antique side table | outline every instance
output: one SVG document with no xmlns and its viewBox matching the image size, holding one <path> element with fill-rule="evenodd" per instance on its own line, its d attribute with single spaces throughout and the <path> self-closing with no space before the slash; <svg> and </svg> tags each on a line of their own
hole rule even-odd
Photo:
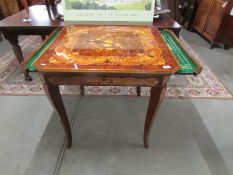
<svg viewBox="0 0 233 175">
<path fill-rule="evenodd" d="M 12 46 L 13 51 L 19 63 L 21 63 L 24 59 L 22 51 L 20 46 L 19 45 L 18 37 L 21 35 L 40 35 L 44 39 L 46 35 L 48 35 L 56 28 L 64 26 L 63 21 L 58 19 L 53 18 L 52 16 L 48 14 L 47 10 L 45 5 L 37 5 L 29 7 L 30 13 L 30 18 L 33 20 L 30 22 L 24 22 L 23 19 L 25 18 L 26 14 L 25 10 L 19 12 L 0 21 L 0 31 L 3 35 L 5 39 L 9 41 L 9 42 Z M 24 72 L 26 79 L 29 80 L 31 79 L 27 72 Z"/>
<path fill-rule="evenodd" d="M 144 127 L 144 135 L 143 139 L 145 148 L 149 148 L 149 134 L 154 120 L 164 96 L 168 80 L 170 76 L 178 71 L 180 67 L 177 61 L 162 38 L 156 27 L 134 26 L 72 26 L 63 28 L 51 45 L 47 48 L 35 62 L 34 65 L 41 75 L 46 93 L 55 109 L 58 113 L 65 130 L 67 141 L 67 147 L 70 148 L 72 143 L 72 137 L 71 130 L 59 89 L 59 85 L 77 85 L 124 86 L 146 86 L 151 87 L 151 92 Z"/>
</svg>

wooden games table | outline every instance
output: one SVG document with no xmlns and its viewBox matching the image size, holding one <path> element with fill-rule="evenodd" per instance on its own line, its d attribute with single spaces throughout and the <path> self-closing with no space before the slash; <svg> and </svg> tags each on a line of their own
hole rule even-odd
<svg viewBox="0 0 233 175">
<path fill-rule="evenodd" d="M 46 93 L 52 104 L 59 115 L 65 131 L 67 139 L 67 147 L 70 148 L 72 144 L 72 134 L 66 111 L 64 107 L 59 89 L 59 85 L 78 85 L 82 86 L 86 85 L 103 86 L 135 86 L 139 87 L 144 86 L 151 87 L 151 93 L 144 126 L 143 140 L 145 149 L 149 147 L 149 136 L 152 125 L 164 96 L 169 77 L 180 69 L 179 63 L 173 55 L 158 31 L 156 27 L 134 26 L 72 26 L 63 28 L 53 41 L 39 57 L 34 63 L 37 70 L 41 75 Z"/>
<path fill-rule="evenodd" d="M 31 22 L 23 22 L 24 17 L 25 19 L 26 14 L 25 10 L 19 12 L 0 21 L 0 30 L 2 33 L 5 39 L 9 41 L 12 46 L 12 48 L 17 59 L 20 64 L 24 59 L 22 51 L 20 46 L 19 45 L 18 37 L 21 35 L 41 35 L 44 40 L 45 36 L 51 34 L 54 29 L 63 27 L 64 25 L 65 27 L 64 22 L 62 19 L 58 19 L 54 18 L 52 14 L 47 12 L 47 9 L 45 5 L 37 5 L 29 7 L 30 12 Z M 153 26 L 155 26 L 159 29 L 167 29 L 172 30 L 178 37 L 179 35 L 179 31 L 181 30 L 181 26 L 175 21 L 170 17 L 167 15 L 160 15 L 160 18 L 158 18 L 154 19 Z M 26 78 L 30 80 L 30 78 L 27 72 L 25 72 Z"/>
</svg>

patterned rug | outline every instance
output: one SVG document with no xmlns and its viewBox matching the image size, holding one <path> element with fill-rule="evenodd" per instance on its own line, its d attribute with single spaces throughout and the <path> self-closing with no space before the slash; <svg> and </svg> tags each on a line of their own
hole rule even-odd
<svg viewBox="0 0 233 175">
<path fill-rule="evenodd" d="M 175 75 L 171 77 L 168 86 L 166 93 L 166 97 L 171 98 L 225 98 L 223 99 L 232 98 L 231 94 L 210 70 L 207 66 L 206 67 L 185 41 L 181 39 L 186 48 L 189 52 L 193 54 L 203 67 L 202 73 L 196 77 L 191 75 Z M 0 95 L 44 95 L 43 87 L 39 77 L 37 73 L 30 73 L 34 81 L 26 82 L 23 75 L 18 66 L 17 61 L 12 51 L 5 53 L 1 53 L 0 58 Z M 86 86 L 85 89 L 85 95 L 125 95 L 136 96 L 136 87 L 107 86 L 109 87 L 93 86 Z M 25 55 L 26 55 L 35 49 L 41 42 L 41 38 L 37 36 L 27 36 L 20 44 Z M 79 86 L 61 86 L 60 89 L 62 94 L 73 95 L 78 95 L 80 92 Z M 150 93 L 150 88 L 142 87 L 142 96 L 148 96 Z"/>
</svg>

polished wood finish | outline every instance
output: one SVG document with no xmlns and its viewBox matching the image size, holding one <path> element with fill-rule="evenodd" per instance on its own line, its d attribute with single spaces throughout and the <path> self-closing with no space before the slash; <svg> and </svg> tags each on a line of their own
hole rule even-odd
<svg viewBox="0 0 233 175">
<path fill-rule="evenodd" d="M 4 19 L 4 20 L 0 21 L 0 30 L 8 41 L 10 42 L 14 50 L 15 55 L 19 63 L 24 59 L 21 48 L 18 44 L 18 39 L 19 35 L 38 35 L 45 36 L 51 34 L 54 29 L 59 28 L 64 26 L 64 21 L 61 19 L 57 19 L 46 10 L 47 9 L 45 5 L 37 5 L 29 7 L 31 22 L 23 22 L 24 17 L 25 19 L 26 11 L 24 10 L 19 12 L 11 16 Z M 169 29 L 173 31 L 178 37 L 179 35 L 179 31 L 181 30 L 181 26 L 175 21 L 167 15 L 160 15 L 160 19 L 154 19 L 153 25 L 157 27 L 159 28 L 157 29 Z M 26 76 L 26 79 L 31 79 L 30 77 Z M 49 3 L 46 5 L 50 5 L 48 0 L 45 2 Z M 26 71 L 24 75 L 28 75 Z"/>
<path fill-rule="evenodd" d="M 221 24 L 223 9 L 222 7 L 225 2 L 226 1 L 215 1 L 213 4 L 212 9 L 210 10 L 208 22 L 206 24 L 203 34 L 207 39 L 211 41 L 213 39 L 211 38 L 215 38 L 216 35 L 219 28 Z"/>
<path fill-rule="evenodd" d="M 67 138 L 67 147 L 70 148 L 72 143 L 72 139 L 70 125 L 68 119 L 62 100 L 59 89 L 59 85 L 81 85 L 82 88 L 84 85 L 99 86 L 137 86 L 138 88 L 142 86 L 152 87 L 147 113 L 145 121 L 143 138 L 145 148 L 149 148 L 149 136 L 155 116 L 164 97 L 166 86 L 170 76 L 179 70 L 179 64 L 173 56 L 163 40 L 161 38 L 156 28 L 148 27 L 128 26 L 81 26 L 72 27 L 73 32 L 67 33 L 71 28 L 64 28 L 60 35 L 56 38 L 54 42 L 37 61 L 35 65 L 39 72 L 43 80 L 46 93 L 55 109 L 58 113 L 64 128 Z M 151 55 L 154 61 L 151 61 L 151 58 L 146 59 L 142 64 L 144 69 L 141 70 L 137 68 L 138 62 L 132 61 L 131 58 L 135 58 L 135 54 L 139 57 L 148 55 L 147 48 L 152 52 L 154 48 L 161 53 L 158 55 Z M 63 57 L 58 58 L 61 61 L 62 65 L 58 62 L 54 62 L 50 65 L 46 66 L 54 52 Z M 112 64 L 111 59 L 113 55 L 114 57 L 113 61 L 117 60 L 121 60 L 123 62 L 126 61 L 128 66 L 127 69 L 122 69 L 120 64 Z M 144 51 L 138 52 L 141 49 L 139 44 L 145 42 L 144 39 L 148 42 L 152 42 L 155 46 L 153 47 L 147 46 Z M 117 47 L 113 47 L 109 53 L 101 41 L 105 41 L 112 46 L 117 43 Z M 158 67 L 158 60 L 164 60 L 163 65 L 168 66 L 168 62 L 170 66 L 165 72 L 161 67 Z M 96 64 L 94 64 L 95 69 L 93 69 L 93 63 L 99 62 L 99 55 L 109 60 L 107 62 Z M 77 62 L 77 70 L 69 66 L 69 62 L 67 68 L 66 61 Z M 123 37 L 126 31 L 128 35 L 134 37 L 128 39 L 122 40 L 122 35 Z M 66 43 L 71 42 L 67 45 L 71 48 L 64 57 Z M 79 52 L 74 59 L 72 53 L 74 49 Z M 120 44 L 122 45 L 129 54 L 125 56 Z M 151 68 L 146 69 L 146 65 L 150 66 L 156 64 L 152 72 Z M 137 42 L 137 46 L 135 46 L 135 36 L 141 38 Z M 83 56 L 87 57 L 78 64 L 79 58 Z M 90 49 L 82 55 L 79 54 L 84 50 Z M 99 35 L 97 42 L 94 34 Z M 88 57 L 92 57 L 92 62 L 89 62 Z M 97 31 L 101 28 L 102 34 Z M 78 69 L 83 65 L 87 65 L 83 68 Z M 94 46 L 89 47 L 91 42 Z M 112 69 L 107 68 L 110 64 Z M 83 33 L 86 37 L 81 37 Z M 74 43 L 76 47 L 72 47 Z M 123 61 L 121 57 L 125 57 Z M 91 55 L 90 53 L 95 53 Z"/>
<path fill-rule="evenodd" d="M 144 147 L 147 148 L 149 147 L 149 135 L 154 121 L 156 117 L 156 115 L 158 111 L 162 101 L 164 99 L 167 83 L 169 79 L 169 76 L 163 76 L 165 77 L 161 77 L 161 79 L 158 85 L 151 88 L 151 92 L 148 106 L 145 123 L 144 126 L 144 136 L 143 134 Z"/>
<path fill-rule="evenodd" d="M 207 21 L 209 16 L 209 12 L 211 9 L 213 4 L 213 0 L 198 0 L 198 4 L 197 5 L 198 7 L 196 11 L 195 18 L 193 22 L 193 26 L 195 29 L 196 30 L 200 33 L 202 33 L 204 30 L 206 24 L 206 20 Z"/>
<path fill-rule="evenodd" d="M 25 10 L 19 12 L 15 14 L 0 21 L 0 31 L 2 31 L 4 35 L 10 35 L 15 36 L 13 38 L 17 37 L 20 35 L 41 35 L 43 36 L 51 34 L 52 31 L 57 28 L 65 26 L 64 25 L 64 21 L 61 19 L 57 19 L 52 16 L 50 16 L 46 9 L 47 9 L 45 5 L 37 5 L 29 7 L 31 22 L 23 22 L 23 20 L 26 14 Z M 157 27 L 159 29 L 169 29 L 173 31 L 178 35 L 181 28 L 181 27 L 178 23 L 168 16 L 166 15 L 160 15 L 160 19 L 154 19 L 153 25 Z M 24 59 L 21 55 L 16 55 L 16 56 L 18 60 L 22 60 Z M 9 43 L 10 42 L 11 44 L 11 42 L 8 36 Z"/>
<path fill-rule="evenodd" d="M 172 31 L 177 35 L 175 36 L 179 37 L 179 34 L 181 29 L 181 25 L 169 16 L 166 14 L 162 14 L 164 15 L 159 15 L 159 18 L 154 18 L 153 22 L 153 26 L 156 26 L 157 28 L 162 30 L 163 29 L 167 29 Z"/>
<path fill-rule="evenodd" d="M 158 82 L 157 78 L 143 78 L 145 79 L 128 77 L 127 78 L 123 77 L 118 77 L 110 78 L 112 77 L 103 76 L 99 77 L 89 76 L 88 79 L 85 77 L 72 77 L 66 78 L 68 77 L 62 77 L 50 76 L 49 78 L 50 82 L 56 85 L 59 85 L 61 81 L 65 84 L 74 85 L 78 84 L 81 85 L 93 86 L 97 86 L 100 84 L 103 86 L 109 86 L 107 85 L 116 86 L 153 86 L 157 84 Z"/>
<path fill-rule="evenodd" d="M 231 13 L 231 11 L 233 8 L 233 1 L 229 1 L 228 4 L 225 9 L 224 12 L 220 26 L 216 36 L 214 42 L 218 43 L 222 43 L 224 44 L 224 48 L 228 48 L 229 46 L 233 47 L 233 16 L 229 14 Z"/>
<path fill-rule="evenodd" d="M 233 16 L 230 15 L 230 12 L 233 7 L 233 1 L 227 0 L 199 0 L 197 6 L 197 10 L 193 24 L 193 28 L 206 38 L 208 40 L 211 42 L 211 49 L 216 44 L 233 45 L 233 36 L 232 32 L 233 28 Z"/>
<path fill-rule="evenodd" d="M 18 44 L 18 39 L 19 35 L 39 35 L 43 36 L 48 35 L 55 29 L 64 25 L 63 21 L 61 20 L 52 18 L 52 16 L 49 16 L 45 6 L 43 5 L 37 5 L 29 7 L 31 21 L 29 22 L 24 22 L 23 20 L 27 14 L 25 10 L 19 12 L 0 21 L 0 30 L 2 33 L 5 39 L 7 39 L 10 43 L 11 44 L 16 57 L 19 63 L 21 63 L 24 59 L 21 48 Z M 28 74 L 27 72 L 24 72 L 26 80 L 31 80 L 31 78 Z"/>
<path fill-rule="evenodd" d="M 52 36 L 58 31 L 56 30 L 61 30 L 59 29 L 55 30 L 53 30 L 53 32 L 51 34 L 44 38 L 42 38 L 42 40 L 41 44 L 37 47 L 34 49 L 36 50 L 34 50 L 27 55 L 20 64 L 20 66 L 23 71 L 27 71 L 28 67 L 27 69 L 27 65 L 30 60 L 38 51 L 39 50 L 44 46 L 44 44 L 48 42 L 51 37 Z"/>
<path fill-rule="evenodd" d="M 28 19 L 30 15 L 29 12 L 29 8 L 27 0 L 21 0 L 22 3 L 25 9 L 27 15 L 26 18 Z"/>
<path fill-rule="evenodd" d="M 63 20 L 56 19 L 48 15 L 48 13 L 45 5 L 34 5 L 36 6 L 31 6 L 29 7 L 31 22 L 24 22 L 23 20 L 26 14 L 26 11 L 24 10 L 17 13 L 4 19 L 5 20 L 0 21 L 0 30 L 10 30 L 9 32 L 13 33 L 16 32 L 20 35 L 40 35 L 44 34 L 46 35 L 51 33 L 55 28 L 64 26 L 64 24 Z"/>
<path fill-rule="evenodd" d="M 4 38 L 8 40 L 12 46 L 13 51 L 19 63 L 21 63 L 23 60 L 23 54 L 20 46 L 19 45 L 18 36 L 16 35 L 12 35 L 5 33 L 3 33 L 4 37 Z M 32 79 L 29 75 L 27 71 L 25 69 L 24 71 L 25 79 L 29 81 L 33 80 Z"/>
<path fill-rule="evenodd" d="M 35 63 L 35 67 L 40 71 L 65 72 L 96 72 L 97 69 L 98 72 L 119 73 L 117 72 L 132 73 L 138 72 L 145 73 L 169 74 L 171 70 L 176 69 L 178 64 L 176 60 L 160 35 L 159 31 L 155 27 L 137 26 L 70 26 L 63 29 L 53 42 Z"/>
<path fill-rule="evenodd" d="M 65 131 L 67 139 L 67 147 L 70 148 L 72 144 L 72 138 L 71 129 L 67 115 L 64 105 L 62 101 L 61 95 L 59 90 L 59 86 L 58 85 L 50 84 L 46 79 L 46 77 L 44 77 L 43 85 L 44 87 L 45 92 L 47 96 L 54 108 L 57 112 L 59 117 L 60 117 L 60 121 L 61 121 Z"/>
<path fill-rule="evenodd" d="M 135 86 L 147 86 L 152 87 L 151 92 L 147 113 L 144 126 L 144 133 L 143 135 L 144 147 L 147 148 L 149 147 L 149 137 L 151 129 L 157 113 L 162 102 L 164 98 L 164 94 L 166 89 L 167 80 L 168 82 L 170 75 L 151 75 L 138 73 L 138 74 L 111 73 L 107 73 L 103 74 L 98 72 L 94 73 L 89 73 L 67 72 L 40 72 L 41 76 L 44 81 L 44 86 L 46 93 L 50 101 L 54 108 L 58 113 L 65 131 L 67 140 L 67 148 L 70 148 L 72 144 L 72 136 L 70 126 L 66 112 L 61 98 L 59 88 L 58 90 L 59 85 L 83 85 L 110 86 L 119 85 L 130 86 L 128 85 Z M 89 81 L 89 79 L 95 79 L 95 81 Z M 107 81 L 101 81 L 107 79 Z"/>
</svg>

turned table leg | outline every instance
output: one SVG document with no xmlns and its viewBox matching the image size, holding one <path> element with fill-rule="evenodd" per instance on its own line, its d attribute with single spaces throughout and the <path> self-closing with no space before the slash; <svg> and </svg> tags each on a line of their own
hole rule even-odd
<svg viewBox="0 0 233 175">
<path fill-rule="evenodd" d="M 145 121 L 144 128 L 144 136 L 143 134 L 144 146 L 145 148 L 149 148 L 149 137 L 152 126 L 155 119 L 160 106 L 165 94 L 167 81 L 168 81 L 168 78 L 164 78 L 164 83 L 160 86 L 161 85 L 157 86 L 151 88 L 151 92 L 148 107 Z"/>
<path fill-rule="evenodd" d="M 44 83 L 44 89 L 46 93 L 46 94 L 54 108 L 56 110 L 64 128 L 67 139 L 67 148 L 70 148 L 72 144 L 72 135 L 70 126 L 66 111 L 62 100 L 58 85 L 53 85 Z"/>
<path fill-rule="evenodd" d="M 12 46 L 13 51 L 19 63 L 21 63 L 24 59 L 22 51 L 20 45 L 19 47 L 18 35 L 13 35 L 3 34 L 5 39 L 7 39 Z"/>
<path fill-rule="evenodd" d="M 17 59 L 19 64 L 24 60 L 23 54 L 20 45 L 19 47 L 18 35 L 14 35 L 3 33 L 5 39 L 9 41 L 9 42 L 12 46 L 13 51 Z M 32 79 L 28 72 L 26 71 L 24 71 L 25 80 L 31 81 Z"/>
</svg>

